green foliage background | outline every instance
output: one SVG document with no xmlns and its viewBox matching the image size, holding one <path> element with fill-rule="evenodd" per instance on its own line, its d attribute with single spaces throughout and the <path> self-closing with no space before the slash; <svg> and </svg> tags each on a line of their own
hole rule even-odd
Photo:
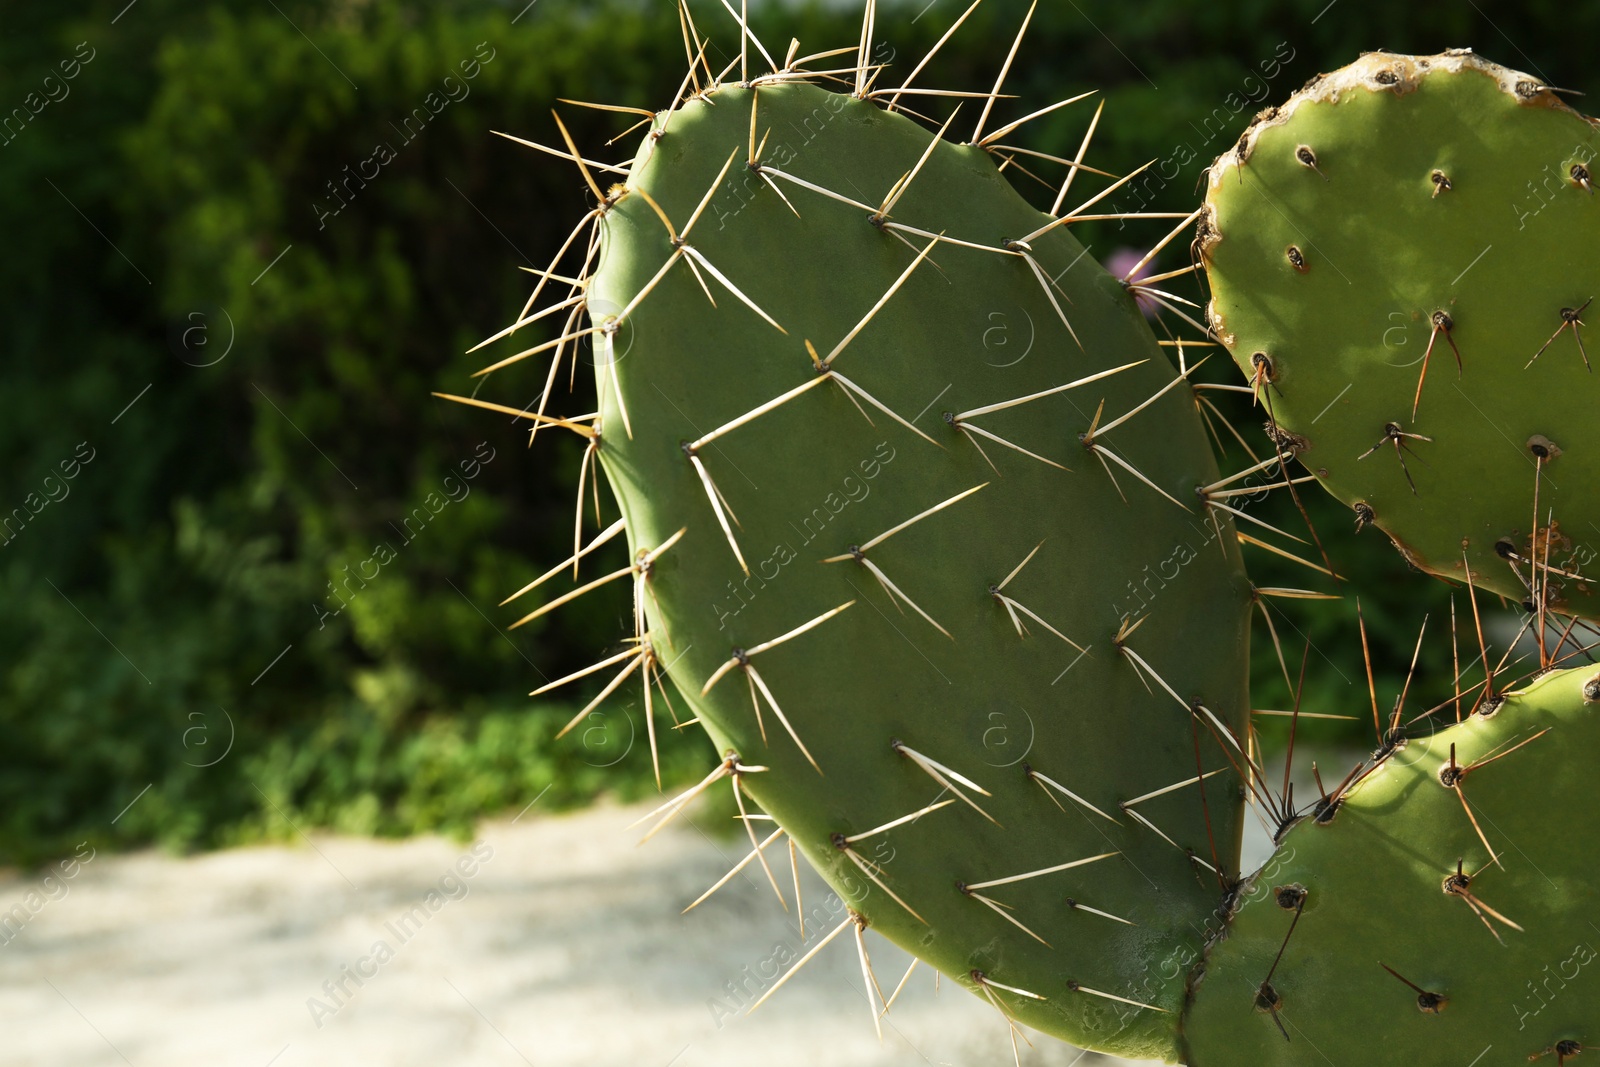
<svg viewBox="0 0 1600 1067">
<path fill-rule="evenodd" d="M 578 450 L 550 434 L 529 451 L 505 419 L 431 399 L 430 390 L 470 393 L 483 358 L 463 351 L 510 320 L 529 288 L 520 266 L 543 266 L 585 206 L 574 170 L 491 135 L 492 129 L 555 142 L 549 108 L 557 96 L 662 107 L 683 75 L 677 19 L 666 3 L 309 2 L 188 4 L 170 0 L 108 0 L 77 9 L 9 0 L 0 6 L 0 109 L 22 108 L 84 41 L 94 57 L 0 147 L 0 294 L 0 516 L 28 513 L 0 542 L 0 863 L 30 863 L 83 841 L 192 848 L 289 835 L 317 825 L 364 833 L 465 832 L 483 813 L 653 790 L 638 704 L 620 696 L 560 744 L 551 739 L 588 695 L 530 701 L 529 689 L 582 666 L 626 633 L 626 599 L 596 596 L 507 635 L 514 608 L 494 605 L 569 550 Z M 1572 89 L 1596 89 L 1588 57 L 1600 10 L 1551 2 L 1449 6 L 1154 0 L 1042 7 L 1008 86 L 1027 105 L 1098 87 L 1108 102 L 1090 161 L 1120 174 L 1154 157 L 1171 173 L 1152 204 L 1120 201 L 1122 210 L 1191 210 L 1202 167 L 1236 138 L 1255 110 L 1368 48 L 1429 52 L 1463 43 Z M 1448 612 L 1448 590 L 1413 574 L 1375 536 L 1353 537 L 1346 513 L 1314 493 L 1306 496 L 1337 565 L 1363 590 L 1385 703 L 1398 691 L 1421 614 Z M 1279 623 L 1292 671 L 1309 640 L 1307 709 L 1367 713 L 1349 602 L 1289 604 Z M 991 0 L 943 51 L 932 79 L 951 88 L 987 89 L 1024 7 L 1011 0 Z M 797 35 L 809 51 L 855 43 L 855 11 L 755 4 L 757 29 L 777 46 Z M 903 74 L 965 5 L 884 7 L 876 58 Z M 632 147 L 603 148 L 623 117 L 568 107 L 563 113 L 586 153 L 621 159 Z M 1048 152 L 1076 147 L 1088 104 L 1034 124 L 1025 142 Z M 542 367 L 493 375 L 478 395 L 519 407 L 538 394 Z M 327 189 L 382 145 L 394 155 L 339 213 Z M 1096 255 L 1156 240 L 1167 224 L 1084 228 Z M 680 781 L 706 760 L 704 741 L 666 731 L 666 777 Z M 1258 650 L 1257 705 L 1284 707 L 1288 689 L 1268 645 Z M 736 40 L 717 4 L 693 5 L 720 67 Z M 81 441 L 95 453 L 59 500 L 37 507 Z M 1262 560 L 1258 583 L 1305 586 L 1313 575 Z M 329 596 L 382 545 L 393 552 L 374 577 Z M 1288 501 L 1266 501 L 1256 513 L 1292 522 Z M 1424 658 L 1447 673 L 1449 645 L 1434 641 Z M 493 458 L 468 482 L 460 464 L 492 450 Z M 1243 427 L 1259 417 L 1236 403 L 1228 411 Z M 1219 357 L 1205 375 L 1233 380 Z M 1182 266 L 1176 245 L 1160 266 Z"/>
</svg>

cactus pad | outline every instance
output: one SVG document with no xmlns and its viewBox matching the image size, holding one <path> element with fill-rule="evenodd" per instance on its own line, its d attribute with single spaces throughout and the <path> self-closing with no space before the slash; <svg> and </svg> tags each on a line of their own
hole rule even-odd
<svg viewBox="0 0 1600 1067">
<path fill-rule="evenodd" d="M 724 759 L 714 773 L 766 811 L 849 904 L 852 924 L 886 935 L 1019 1021 L 1069 1040 L 1140 1057 L 1173 1057 L 1184 975 L 1235 869 L 1242 824 L 1249 590 L 1232 526 L 1197 509 L 1195 489 L 1219 481 L 1190 387 L 1174 371 L 1129 294 L 1055 221 L 1016 194 L 984 147 L 954 144 L 865 98 L 832 93 L 789 76 L 711 87 L 656 117 L 624 181 L 602 194 L 594 270 L 582 288 L 601 409 L 580 426 L 624 516 L 640 615 L 638 640 L 614 660 L 625 675 L 670 677 Z"/>
<path fill-rule="evenodd" d="M 1197 750 L 1204 761 L 1210 828 L 1220 857 L 1232 856 L 1240 833 L 1242 788 L 1211 730 L 1245 734 L 1244 647 L 1249 600 L 1234 544 L 1217 547 L 1202 520 L 1174 503 L 1217 479 L 1190 394 L 1175 378 L 1129 297 L 1061 227 L 1010 253 L 1005 245 L 1051 223 L 1012 191 L 984 150 L 941 142 L 905 116 L 806 85 L 720 88 L 671 116 L 667 135 L 647 141 L 605 225 L 589 306 L 627 308 L 626 353 L 601 371 L 604 468 L 640 552 L 689 530 L 650 574 L 644 606 L 650 640 L 722 752 L 770 769 L 738 778 L 870 925 L 1031 1025 L 1081 1043 L 1167 1056 L 1182 986 L 1160 971 L 1166 932 L 1204 919 L 1220 895 L 1218 878 L 1184 851 L 1212 861 L 1198 783 L 1140 808 L 1169 842 L 1117 805 L 1196 775 Z M 689 241 L 746 299 L 712 279 L 713 308 L 686 260 L 668 268 L 675 242 L 644 193 L 677 229 L 715 189 Z M 1132 635 L 1119 605 L 1152 562 L 1176 573 Z M 1161 393 L 1155 405 L 1098 439 L 1155 484 L 1153 488 L 1080 443 L 1104 401 L 1103 425 Z M 750 651 L 848 603 L 854 606 L 771 651 Z M 791 399 L 703 446 L 694 443 L 785 395 Z M 886 193 L 916 169 L 888 219 L 873 219 Z M 1121 368 L 1127 369 L 1016 406 L 977 412 Z M 757 147 L 766 138 L 766 173 L 748 166 L 753 106 Z M 915 822 L 852 842 L 849 838 L 922 810 Z M 733 200 L 718 173 L 731 154 L 739 171 Z M 739 520 L 724 536 L 712 501 Z M 1178 690 L 1169 696 L 1124 649 Z"/>
<path fill-rule="evenodd" d="M 1243 886 L 1228 936 L 1211 951 L 1184 1028 L 1191 1067 L 1344 1064 L 1524 1063 L 1547 1054 L 1552 1064 L 1600 1041 L 1600 929 L 1592 843 L 1600 834 L 1600 816 L 1591 806 L 1588 760 L 1574 756 L 1600 750 L 1600 681 L 1592 667 L 1552 673 L 1508 696 L 1489 716 L 1478 714 L 1397 749 L 1329 811 L 1306 818 L 1285 836 L 1276 858 Z"/>
<path fill-rule="evenodd" d="M 1426 58 L 1374 52 L 1332 75 L 1316 78 L 1284 105 L 1268 109 L 1211 169 L 1199 250 L 1214 290 L 1210 320 L 1307 466 L 1354 511 L 1356 522 L 1382 529 L 1414 565 L 1435 575 L 1473 583 L 1524 603 L 1592 616 L 1600 606 L 1600 499 L 1591 491 L 1600 475 L 1600 423 L 1592 417 L 1600 393 L 1586 321 L 1600 321 L 1600 217 L 1591 174 L 1600 142 L 1594 122 L 1571 110 L 1543 83 L 1461 51 Z"/>
</svg>

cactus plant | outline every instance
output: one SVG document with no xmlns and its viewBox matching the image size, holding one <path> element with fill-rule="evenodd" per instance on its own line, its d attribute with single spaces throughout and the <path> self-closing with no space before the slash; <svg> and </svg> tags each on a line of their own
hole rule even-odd
<svg viewBox="0 0 1600 1067">
<path fill-rule="evenodd" d="M 1268 427 L 1365 525 L 1377 525 L 1417 568 L 1522 601 L 1539 626 L 1541 669 L 1560 658 L 1544 644 L 1545 614 L 1594 615 L 1599 591 L 1582 571 L 1594 557 L 1584 544 L 1594 520 L 1593 383 L 1581 330 L 1590 287 L 1600 288 L 1600 216 L 1589 180 L 1597 129 L 1540 81 L 1458 50 L 1429 58 L 1374 52 L 1265 111 L 1211 170 L 1197 247 L 1214 293 L 1208 317 L 1268 412 Z M 1393 730 L 1353 790 L 1338 789 L 1283 838 L 1277 859 L 1243 886 L 1225 938 L 1212 947 L 1184 1028 L 1190 1063 L 1292 1064 L 1373 1059 L 1374 1033 L 1385 1047 L 1381 1062 L 1477 1062 L 1492 1053 L 1562 1062 L 1593 1042 L 1600 999 L 1576 977 L 1593 958 L 1595 888 L 1580 859 L 1598 829 L 1590 820 L 1552 814 L 1583 803 L 1571 753 L 1593 747 L 1599 681 L 1590 670 L 1549 673 L 1524 690 L 1501 693 L 1485 647 L 1486 678 L 1466 719 L 1443 730 L 1410 739 Z"/>
<path fill-rule="evenodd" d="M 589 321 L 563 335 L 593 349 L 600 413 L 551 429 L 582 434 L 623 515 L 637 589 L 637 639 L 609 665 L 631 684 L 669 677 L 724 759 L 712 773 L 769 814 L 848 902 L 854 922 L 902 944 L 1018 1020 L 1064 1038 L 1141 1056 L 1173 1057 L 1185 968 L 1162 961 L 1199 952 L 1199 932 L 1238 872 L 1247 742 L 1246 653 L 1251 594 L 1228 513 L 1211 520 L 1194 491 L 1221 482 L 1187 379 L 1175 372 L 1127 290 L 1088 257 L 1060 218 L 1032 209 L 999 172 L 988 109 L 958 107 L 973 136 L 961 146 L 914 122 L 862 73 L 855 93 L 828 92 L 794 57 L 771 74 L 719 81 L 705 68 L 680 103 L 654 116 L 623 182 L 596 188 L 594 269 L 574 293 Z"/>
<path fill-rule="evenodd" d="M 1493 708 L 1393 749 L 1358 785 L 1292 828 L 1272 862 L 1243 885 L 1225 937 L 1211 949 L 1183 1028 L 1192 1067 L 1345 1063 L 1525 1063 L 1546 1053 L 1561 1061 L 1599 1041 L 1600 985 L 1590 976 L 1600 938 L 1593 922 L 1600 896 L 1590 865 L 1600 820 L 1588 810 L 1585 761 L 1573 754 L 1600 750 L 1600 679 L 1592 668 L 1549 673 Z"/>
<path fill-rule="evenodd" d="M 1564 610 L 1593 617 L 1600 606 L 1595 563 L 1600 514 L 1591 488 L 1600 474 L 1600 436 L 1591 412 L 1600 387 L 1592 373 L 1584 324 L 1590 301 L 1600 290 L 1600 210 L 1590 173 L 1600 139 L 1595 122 L 1567 107 L 1551 86 L 1462 50 L 1425 58 L 1374 52 L 1263 112 L 1209 174 L 1206 221 L 1197 248 L 1213 288 L 1210 322 L 1319 480 L 1354 511 L 1356 522 L 1385 532 L 1410 562 L 1431 574 L 1473 583 L 1539 611 Z"/>
<path fill-rule="evenodd" d="M 713 785 L 728 783 L 753 849 L 734 871 L 758 864 L 785 908 L 791 901 L 772 864 L 780 838 L 817 868 L 849 908 L 816 947 L 851 933 L 875 1024 L 892 1002 L 872 970 L 864 932 L 884 935 L 994 1005 L 1015 1037 L 1019 1023 L 1100 1051 L 1209 1066 L 1338 1062 L 1429 1062 L 1483 1042 L 1523 1056 L 1580 1052 L 1598 998 L 1575 983 L 1559 1005 L 1497 1020 L 1492 1007 L 1549 963 L 1592 960 L 1567 944 L 1596 900 L 1572 840 L 1594 838 L 1591 816 L 1551 817 L 1552 807 L 1579 807 L 1581 764 L 1557 758 L 1590 738 L 1600 679 L 1581 671 L 1549 672 L 1528 689 L 1500 691 L 1491 672 L 1473 714 L 1428 737 L 1401 730 L 1402 695 L 1380 750 L 1305 812 L 1265 786 L 1245 693 L 1249 613 L 1261 593 L 1244 576 L 1229 487 L 1208 447 L 1181 342 L 1174 370 L 1133 300 L 1137 287 L 1107 276 L 1068 232 L 1094 202 L 1059 212 L 1084 157 L 1080 150 L 1051 214 L 1032 209 L 999 172 L 1017 159 L 988 128 L 998 84 L 962 145 L 904 114 L 909 88 L 876 89 L 871 4 L 853 67 L 813 73 L 815 58 L 772 61 L 741 18 L 740 76 L 712 73 L 686 7 L 681 8 L 692 69 L 672 107 L 643 115 L 642 146 L 609 186 L 560 129 L 597 201 L 504 337 L 559 310 L 569 317 L 555 339 L 498 360 L 484 374 L 538 355 L 552 358 L 537 411 L 466 399 L 585 441 L 573 557 L 517 594 L 522 597 L 571 566 L 575 588 L 529 611 L 518 626 L 614 581 L 632 586 L 634 632 L 619 653 L 550 686 L 613 671 L 596 704 L 625 684 L 643 685 L 653 750 L 658 713 L 681 724 L 669 683 L 720 755 L 704 780 L 647 815 L 652 834 Z M 590 352 L 600 410 L 577 418 L 549 414 L 559 369 Z M 1238 859 L 1246 795 L 1276 821 L 1279 855 L 1248 878 Z M 584 545 L 585 495 L 604 481 L 623 517 Z M 624 534 L 632 563 L 585 583 L 578 573 L 590 551 Z M 1286 468 L 1298 438 L 1275 421 L 1276 456 L 1241 473 Z M 543 312 L 528 314 L 552 280 L 568 294 Z M 588 236 L 577 278 L 555 269 Z M 768 59 L 771 73 L 750 75 L 751 47 Z M 849 94 L 817 84 L 842 74 L 855 81 Z"/>
</svg>

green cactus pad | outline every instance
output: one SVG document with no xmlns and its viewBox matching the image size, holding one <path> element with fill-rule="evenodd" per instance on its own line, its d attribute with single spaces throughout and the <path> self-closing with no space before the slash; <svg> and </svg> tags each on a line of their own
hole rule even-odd
<svg viewBox="0 0 1600 1067">
<path fill-rule="evenodd" d="M 1009 245 L 1052 222 L 1014 193 L 983 148 L 955 145 L 866 100 L 795 83 L 717 87 L 658 117 L 623 185 L 610 190 L 596 268 L 587 286 L 601 400 L 599 461 L 628 525 L 649 646 L 732 767 L 765 767 L 735 776 L 870 926 L 1029 1025 L 1081 1044 L 1139 1057 L 1173 1057 L 1184 980 L 1239 851 L 1243 788 L 1218 726 L 1245 737 L 1249 590 L 1230 524 L 1211 525 L 1196 506 L 1194 490 L 1218 478 L 1194 404 L 1127 292 L 1061 226 L 1032 241 L 1030 261 Z M 1137 804 L 1143 824 L 1118 805 L 1196 776 L 1198 762 L 1210 778 Z M 1101 428 L 1161 393 L 1148 409 L 1084 443 L 1099 407 Z M 1122 371 L 1018 405 L 976 412 L 1126 366 Z M 888 219 L 873 218 L 892 186 L 917 170 Z M 943 802 L 914 821 L 852 843 L 844 840 Z M 730 536 L 722 530 L 712 493 L 724 498 Z M 760 647 L 820 618 L 818 625 L 771 648 Z M 831 368 L 822 382 L 807 341 Z"/>
<path fill-rule="evenodd" d="M 1592 842 L 1600 836 L 1600 814 L 1591 801 L 1593 772 L 1583 754 L 1600 751 L 1600 681 L 1592 667 L 1551 673 L 1505 699 L 1489 717 L 1479 714 L 1400 748 L 1347 794 L 1331 816 L 1306 818 L 1284 837 L 1278 855 L 1243 887 L 1230 931 L 1210 952 L 1184 1030 L 1192 1067 L 1352 1064 L 1514 1064 L 1600 1044 L 1600 897 Z M 1483 832 L 1481 838 L 1461 801 L 1463 795 Z M 1469 881 L 1455 879 L 1459 862 Z M 1493 863 L 1483 836 L 1500 859 Z"/>
<path fill-rule="evenodd" d="M 1593 617 L 1600 608 L 1600 500 L 1591 489 L 1600 477 L 1600 378 L 1590 372 L 1590 329 L 1567 318 L 1600 324 L 1600 244 L 1600 201 L 1592 184 L 1597 128 L 1538 81 L 1462 51 L 1428 58 L 1376 53 L 1309 84 L 1282 107 L 1269 108 L 1210 170 L 1207 217 L 1197 244 L 1212 286 L 1211 322 L 1284 430 L 1298 436 L 1304 463 L 1365 523 L 1382 529 L 1414 565 L 1435 575 L 1472 582 L 1517 602 L 1534 601 L 1529 579 L 1548 575 L 1548 607 Z"/>
</svg>

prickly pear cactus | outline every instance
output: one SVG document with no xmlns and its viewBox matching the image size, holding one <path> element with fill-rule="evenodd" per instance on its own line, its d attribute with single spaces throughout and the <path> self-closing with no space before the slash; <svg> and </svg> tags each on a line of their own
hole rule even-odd
<svg viewBox="0 0 1600 1067">
<path fill-rule="evenodd" d="M 1600 937 L 1587 849 L 1600 829 L 1581 799 L 1600 686 L 1590 667 L 1501 693 L 1491 673 L 1467 721 L 1409 739 L 1394 720 L 1383 748 L 1307 812 L 1264 787 L 1245 690 L 1251 601 L 1231 521 L 1238 480 L 1286 460 L 1219 477 L 1190 387 L 1154 339 L 1125 284 L 1107 276 L 1068 232 L 1088 207 L 1042 215 L 1012 190 L 995 161 L 1015 162 L 986 100 L 968 143 L 928 131 L 900 107 L 907 88 L 875 89 L 870 3 L 854 67 L 811 73 L 809 65 L 841 53 L 773 62 L 741 21 L 740 79 L 712 73 L 686 7 L 681 10 L 692 69 L 672 107 L 653 114 L 631 164 L 592 164 L 560 130 L 596 201 L 505 336 L 564 310 L 557 338 L 498 360 L 483 373 L 549 354 L 538 410 L 467 400 L 585 440 L 573 558 L 516 594 L 529 594 L 571 566 L 571 591 L 550 587 L 524 623 L 615 581 L 633 588 L 633 632 L 618 653 L 552 687 L 606 670 L 610 681 L 567 728 L 624 685 L 643 685 L 648 730 L 700 724 L 719 755 L 705 780 L 654 811 L 651 835 L 708 788 L 730 785 L 753 849 L 732 873 L 758 867 L 804 925 L 830 915 L 775 872 L 778 840 L 814 864 L 848 906 L 812 951 L 850 933 L 875 1025 L 893 1000 L 872 970 L 865 932 L 882 934 L 993 1004 L 1012 1031 L 1021 1023 L 1092 1049 L 1209 1067 L 1268 1064 L 1480 1062 L 1491 1050 L 1566 1060 L 1591 1040 L 1600 1002 L 1583 977 Z M 1274 439 L 1432 570 L 1570 610 L 1591 594 L 1571 555 L 1592 482 L 1580 324 L 1593 258 L 1571 235 L 1594 232 L 1586 155 L 1590 128 L 1541 87 L 1455 52 L 1432 60 L 1371 56 L 1263 118 L 1214 172 L 1198 248 L 1213 271 L 1213 322 L 1261 387 Z M 1551 156 L 1567 177 L 1512 236 L 1491 214 L 1520 164 Z M 1435 375 L 1414 397 L 1400 380 L 1424 372 L 1385 361 L 1384 334 L 1397 310 L 1406 336 L 1427 322 Z M 1279 854 L 1250 879 L 1238 870 L 1246 789 L 1278 823 Z M 592 361 L 600 410 L 564 419 L 550 410 L 563 360 Z M 1553 300 L 1562 326 L 1526 369 L 1508 360 Z M 631 565 L 589 580 L 579 574 L 590 551 L 625 533 Z M 603 480 L 622 516 L 585 546 L 582 515 Z M 1374 421 L 1402 466 L 1363 461 L 1355 446 Z M 1505 261 L 1476 275 L 1456 262 L 1480 238 Z M 751 45 L 773 70 L 750 77 Z M 848 95 L 816 83 L 855 78 Z"/>
<path fill-rule="evenodd" d="M 1600 319 L 1600 201 L 1595 195 L 1596 124 L 1567 107 L 1551 87 L 1460 50 L 1426 58 L 1376 52 L 1337 72 L 1314 80 L 1282 106 L 1268 109 L 1211 169 L 1198 247 L 1212 287 L 1211 324 L 1258 389 L 1263 405 L 1323 484 L 1353 509 L 1355 522 L 1383 530 L 1412 564 L 1432 574 L 1474 583 L 1519 603 L 1594 616 L 1600 609 L 1600 499 L 1592 489 L 1600 475 L 1600 381 L 1592 372 L 1588 322 Z"/>
<path fill-rule="evenodd" d="M 1061 219 L 1033 209 L 1008 185 L 988 147 L 945 140 L 890 106 L 888 92 L 830 93 L 794 63 L 740 84 L 704 75 L 682 103 L 656 115 L 619 183 L 595 191 L 593 267 L 569 298 L 589 319 L 572 334 L 593 350 L 600 413 L 541 431 L 580 433 L 622 513 L 634 566 L 610 577 L 635 583 L 638 634 L 607 666 L 617 685 L 670 679 L 722 758 L 703 786 L 730 779 L 739 802 L 768 814 L 849 904 L 850 918 L 829 936 L 871 929 L 910 950 L 1017 1021 L 1078 1043 L 1137 1057 L 1174 1058 L 1187 970 L 1237 869 L 1248 745 L 1247 634 L 1251 595 L 1228 514 L 1208 515 L 1196 490 L 1219 482 L 1189 384 L 1176 374 L 1127 290 L 1087 256 Z M 886 998 L 868 971 L 875 1018 Z M 746 819 L 754 843 L 770 824 Z"/>
<path fill-rule="evenodd" d="M 1552 1065 L 1600 1042 L 1600 980 L 1596 979 L 1600 891 L 1592 870 L 1600 817 L 1586 799 L 1592 790 L 1585 754 L 1600 751 L 1600 678 L 1591 667 L 1548 674 L 1483 713 L 1397 748 L 1331 804 L 1323 804 L 1286 834 L 1275 860 L 1241 887 L 1228 933 L 1209 954 L 1184 1026 L 1190 1067 L 1233 1065 L 1523 1063 L 1549 1055 Z"/>
<path fill-rule="evenodd" d="M 1136 1055 L 1169 1055 L 1182 980 L 1161 970 L 1166 935 L 1212 910 L 1240 834 L 1242 789 L 1216 736 L 1244 737 L 1247 589 L 1234 544 L 1218 545 L 1193 507 L 1195 488 L 1219 480 L 1192 404 L 1125 291 L 1061 228 L 1013 245 L 1052 223 L 1014 194 L 982 148 L 954 146 L 873 103 L 798 83 L 718 88 L 661 117 L 607 214 L 588 306 L 617 359 L 600 363 L 602 468 L 627 520 L 630 546 L 644 554 L 687 531 L 643 576 L 644 637 L 748 791 L 873 928 L 1047 1033 Z M 1118 607 L 1150 561 L 1186 561 L 1135 632 Z M 1118 804 L 1220 768 L 1225 774 L 1124 811 Z M 1154 405 L 1086 445 L 1078 437 L 1131 411 L 1155 397 Z M 997 326 L 1017 335 L 1004 349 L 983 346 Z M 888 214 L 880 205 L 899 181 L 903 193 Z"/>
</svg>

